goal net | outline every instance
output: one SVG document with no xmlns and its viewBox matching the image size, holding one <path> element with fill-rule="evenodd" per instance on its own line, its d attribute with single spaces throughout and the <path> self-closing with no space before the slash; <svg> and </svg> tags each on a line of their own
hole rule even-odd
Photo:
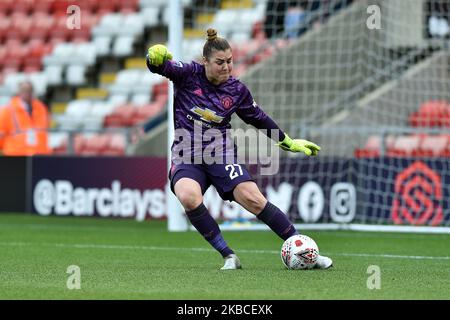
<svg viewBox="0 0 450 320">
<path fill-rule="evenodd" d="M 450 78 L 449 25 L 450 5 L 448 0 L 319 0 L 289 1 L 249 0 L 245 1 L 223 0 L 193 0 L 184 4 L 183 61 L 199 59 L 207 30 L 211 26 L 218 30 L 219 35 L 228 39 L 233 49 L 235 75 L 248 86 L 256 102 L 292 137 L 311 140 L 322 147 L 319 157 L 310 157 L 281 151 L 278 173 L 270 175 L 261 175 L 258 166 L 251 166 L 256 181 L 268 199 L 302 226 L 349 228 L 354 225 L 379 230 L 386 226 L 429 227 L 427 230 L 447 230 L 450 225 Z M 234 203 L 223 202 L 211 187 L 205 196 L 205 203 L 214 217 L 225 219 L 224 226 L 240 228 L 255 227 L 253 216 Z M 232 123 L 235 128 L 248 128 L 237 116 Z"/>
</svg>

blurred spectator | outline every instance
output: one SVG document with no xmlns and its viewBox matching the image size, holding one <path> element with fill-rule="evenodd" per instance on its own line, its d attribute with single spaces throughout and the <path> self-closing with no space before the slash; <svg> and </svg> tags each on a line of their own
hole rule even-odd
<svg viewBox="0 0 450 320">
<path fill-rule="evenodd" d="M 266 17 L 264 25 L 264 30 L 267 38 L 276 38 L 281 37 L 290 38 L 294 38 L 299 36 L 308 30 L 314 23 L 323 23 L 332 14 L 346 7 L 354 1 L 352 0 L 269 0 L 266 9 Z"/>
<path fill-rule="evenodd" d="M 302 6 L 298 5 L 289 5 L 289 6 L 285 15 L 284 22 L 284 33 L 287 39 L 299 36 L 299 28 L 303 28 L 306 18 L 307 14 Z"/>
<path fill-rule="evenodd" d="M 266 10 L 266 15 L 264 25 L 264 31 L 267 38 L 274 38 L 278 37 L 283 33 L 284 29 L 284 24 L 285 16 L 287 8 L 287 0 L 268 0 Z"/>
<path fill-rule="evenodd" d="M 450 28 L 449 24 L 450 18 L 450 0 L 427 0 L 426 5 L 426 16 L 428 27 L 428 37 L 432 38 L 436 37 L 443 38 L 450 36 Z"/>
<path fill-rule="evenodd" d="M 48 135 L 47 131 L 50 123 L 50 118 L 48 108 L 40 101 L 33 96 L 33 84 L 27 80 L 19 84 L 19 91 L 17 96 L 13 97 L 8 105 L 0 109 L 0 150 L 4 155 L 13 156 L 29 156 L 37 154 L 47 154 L 51 153 L 48 144 Z"/>
</svg>

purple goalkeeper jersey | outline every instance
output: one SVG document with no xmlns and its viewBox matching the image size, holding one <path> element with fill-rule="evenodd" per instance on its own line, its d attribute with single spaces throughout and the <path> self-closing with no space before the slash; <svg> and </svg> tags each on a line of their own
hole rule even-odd
<svg viewBox="0 0 450 320">
<path fill-rule="evenodd" d="M 229 160 L 231 156 L 236 157 L 236 146 L 227 134 L 227 130 L 231 128 L 230 120 L 234 112 L 246 123 L 254 125 L 257 129 L 280 129 L 258 105 L 254 100 L 248 88 L 240 81 L 232 76 L 225 82 L 219 85 L 214 85 L 207 79 L 204 66 L 195 62 L 187 63 L 171 60 L 167 61 L 158 67 L 150 65 L 147 59 L 147 65 L 150 71 L 160 74 L 173 82 L 174 86 L 174 118 L 175 138 L 172 147 L 172 160 L 180 154 L 180 148 L 176 147 L 183 141 L 178 137 L 189 132 L 191 141 L 190 156 L 194 155 L 195 158 L 208 147 L 214 146 L 214 152 L 218 152 Z M 211 136 L 204 133 L 209 131 L 214 134 L 214 138 L 204 138 Z M 280 142 L 284 137 L 284 133 L 280 132 Z M 221 141 L 216 138 L 220 131 Z M 184 141 L 183 150 L 185 149 L 187 141 Z M 220 146 L 214 145 L 219 142 Z"/>
</svg>

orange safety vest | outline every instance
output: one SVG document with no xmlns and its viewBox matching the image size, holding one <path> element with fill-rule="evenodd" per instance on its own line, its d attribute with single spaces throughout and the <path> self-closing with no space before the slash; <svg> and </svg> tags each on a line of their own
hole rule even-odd
<svg viewBox="0 0 450 320">
<path fill-rule="evenodd" d="M 37 154 L 50 154 L 51 150 L 48 146 L 48 135 L 47 130 L 49 127 L 49 114 L 45 105 L 37 99 L 32 99 L 32 113 L 31 117 L 24 107 L 20 97 L 16 96 L 11 99 L 10 104 L 4 107 L 0 107 L 0 149 L 3 149 L 3 154 L 10 156 L 29 156 Z"/>
</svg>

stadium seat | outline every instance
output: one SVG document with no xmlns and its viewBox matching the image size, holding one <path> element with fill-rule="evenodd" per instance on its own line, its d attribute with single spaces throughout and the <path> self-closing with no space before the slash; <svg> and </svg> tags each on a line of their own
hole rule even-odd
<svg viewBox="0 0 450 320">
<path fill-rule="evenodd" d="M 139 93 L 137 94 L 133 94 L 131 98 L 131 103 L 137 105 L 143 105 L 149 103 L 151 99 L 150 98 L 150 93 L 147 94 L 143 93 Z"/>
<path fill-rule="evenodd" d="M 100 2 L 102 1 L 94 0 L 80 0 L 76 2 L 76 3 L 84 14 L 89 14 L 97 10 L 99 5 L 99 1 Z"/>
<path fill-rule="evenodd" d="M 144 29 L 144 21 L 142 16 L 138 14 L 130 14 L 123 16 L 121 27 L 119 30 L 118 35 L 127 36 L 133 36 L 140 35 L 143 33 Z"/>
<path fill-rule="evenodd" d="M 3 40 L 7 38 L 6 37 L 11 26 L 11 19 L 7 16 L 0 16 L 0 41 L 5 41 Z"/>
<path fill-rule="evenodd" d="M 157 84 L 153 85 L 152 91 L 152 95 L 156 100 L 158 97 L 159 96 L 167 96 L 168 94 L 168 81 L 164 81 Z"/>
<path fill-rule="evenodd" d="M 364 158 L 377 157 L 381 156 L 381 136 L 377 135 L 373 135 L 368 138 L 364 147 L 355 149 L 354 153 L 355 157 L 360 158 Z M 387 136 L 385 139 L 385 149 L 389 149 L 393 147 L 396 139 L 394 136 Z"/>
<path fill-rule="evenodd" d="M 54 0 L 36 0 L 33 6 L 33 11 L 35 14 L 38 13 L 48 14 L 50 11 L 52 7 L 52 4 Z"/>
<path fill-rule="evenodd" d="M 29 12 L 33 10 L 34 10 L 34 5 L 39 1 L 33 0 L 17 0 L 12 3 L 12 7 L 11 8 L 12 12 L 17 13 L 19 12 L 28 15 Z"/>
<path fill-rule="evenodd" d="M 26 74 L 17 72 L 17 73 L 6 74 L 4 81 L 4 85 L 10 92 L 15 94 L 17 92 L 19 83 L 27 79 L 27 75 Z"/>
<path fill-rule="evenodd" d="M 416 127 L 450 127 L 450 106 L 448 102 L 443 100 L 430 100 L 422 104 L 417 112 L 413 112 L 409 117 L 409 122 L 411 126 Z"/>
<path fill-rule="evenodd" d="M 48 144 L 49 148 L 53 150 L 53 154 L 63 154 L 67 153 L 68 135 L 67 133 L 63 132 L 50 132 L 48 136 Z"/>
<path fill-rule="evenodd" d="M 123 16 L 119 14 L 115 13 L 110 13 L 112 14 L 107 14 L 103 16 L 100 20 L 100 21 L 92 30 L 92 34 L 94 37 L 101 36 L 114 36 L 118 34 L 119 34 L 123 20 Z M 107 2 L 109 1 L 104 1 Z"/>
<path fill-rule="evenodd" d="M 83 147 L 80 150 L 80 155 L 87 155 L 85 156 L 94 155 L 98 155 L 105 151 L 108 147 L 111 141 L 111 135 L 105 134 L 95 134 L 87 138 L 85 138 Z"/>
<path fill-rule="evenodd" d="M 58 17 L 57 16 L 56 21 L 54 27 L 50 30 L 49 35 L 50 38 L 54 39 L 58 39 L 62 41 L 67 41 L 69 38 L 72 31 L 71 29 L 68 29 L 66 23 L 67 23 L 67 19 L 66 15 Z"/>
<path fill-rule="evenodd" d="M 122 0 L 117 2 L 118 10 L 119 11 L 123 14 L 127 14 L 135 12 L 138 10 L 139 6 L 138 0 Z"/>
<path fill-rule="evenodd" d="M 83 122 L 86 118 L 89 113 L 93 103 L 89 100 L 74 100 L 69 103 L 64 114 L 55 117 L 58 123 L 60 128 L 64 130 L 72 130 L 77 129 L 81 127 Z"/>
<path fill-rule="evenodd" d="M 150 27 L 157 26 L 159 23 L 159 8 L 157 7 L 148 7 L 141 10 L 140 14 L 143 18 L 144 24 L 145 26 Z"/>
<path fill-rule="evenodd" d="M 358 158 L 375 157 L 379 157 L 380 155 L 381 143 L 381 137 L 379 136 L 370 136 L 367 141 L 364 147 L 365 148 L 361 148 L 355 149 L 354 155 Z"/>
<path fill-rule="evenodd" d="M 104 122 L 104 127 L 126 127 L 132 125 L 132 119 L 134 115 L 137 111 L 135 105 L 129 103 L 118 106 L 112 113 L 105 117 Z"/>
<path fill-rule="evenodd" d="M 140 8 L 146 8 L 150 7 L 154 8 L 158 8 L 162 7 L 167 6 L 167 1 L 165 0 L 139 0 L 139 4 Z"/>
<path fill-rule="evenodd" d="M 107 102 L 108 103 L 116 107 L 120 105 L 124 104 L 128 102 L 128 94 L 113 94 L 108 97 Z"/>
<path fill-rule="evenodd" d="M 32 82 L 35 94 L 39 96 L 43 96 L 47 90 L 47 78 L 45 74 L 40 72 L 36 72 L 28 75 L 27 78 Z"/>
<path fill-rule="evenodd" d="M 63 67 L 59 65 L 50 65 L 45 67 L 43 72 L 45 73 L 49 85 L 59 85 L 63 83 Z"/>
<path fill-rule="evenodd" d="M 106 1 L 100 0 L 102 1 L 98 1 L 98 5 L 97 14 L 101 15 L 108 14 L 117 10 L 119 6 L 121 0 L 110 0 Z"/>
<path fill-rule="evenodd" d="M 96 61 L 97 56 L 96 51 L 95 45 L 91 43 L 79 43 L 75 45 L 75 51 L 70 62 L 70 64 L 78 63 L 81 64 L 88 66 L 93 65 Z"/>
<path fill-rule="evenodd" d="M 387 156 L 396 157 L 410 157 L 414 155 L 417 151 L 422 141 L 423 137 L 422 135 L 409 135 L 405 136 L 398 136 L 392 146 L 387 147 Z"/>
<path fill-rule="evenodd" d="M 115 39 L 112 50 L 112 54 L 117 57 L 121 57 L 130 56 L 133 52 L 134 36 L 130 36 L 128 35 L 126 36 L 120 36 Z"/>
<path fill-rule="evenodd" d="M 62 65 L 69 64 L 72 62 L 72 58 L 75 56 L 76 52 L 76 48 L 74 44 L 65 42 L 57 45 L 54 49 L 51 55 L 45 56 L 44 59 L 44 64 L 45 66 L 52 65 Z"/>
<path fill-rule="evenodd" d="M 106 149 L 101 153 L 102 155 L 117 156 L 121 156 L 125 155 L 126 147 L 126 141 L 125 137 L 121 134 L 111 134 L 110 142 L 109 143 Z"/>
<path fill-rule="evenodd" d="M 93 42 L 98 56 L 106 56 L 110 54 L 111 50 L 112 36 L 107 35 L 105 36 L 97 36 L 93 38 Z"/>
<path fill-rule="evenodd" d="M 443 135 L 428 135 L 424 136 L 421 142 L 419 147 L 413 154 L 414 156 L 423 157 L 437 157 L 444 156 L 444 153 L 450 141 L 450 135 L 441 134 Z"/>
<path fill-rule="evenodd" d="M 83 123 L 83 129 L 88 130 L 98 130 L 102 129 L 105 117 L 113 112 L 115 108 L 114 105 L 108 103 L 103 101 L 100 101 L 93 103 L 91 108 Z"/>
<path fill-rule="evenodd" d="M 86 70 L 86 66 L 82 65 L 69 65 L 66 71 L 66 83 L 70 85 L 76 86 L 80 86 L 86 82 L 85 74 Z"/>
<path fill-rule="evenodd" d="M 146 121 L 147 121 L 156 115 L 161 111 L 161 104 L 157 102 L 156 102 L 148 104 L 144 105 L 143 105 L 137 108 L 137 112 L 133 115 L 131 122 L 131 125 L 138 125 Z"/>
<path fill-rule="evenodd" d="M 8 15 L 12 10 L 15 0 L 4 0 L 0 1 L 0 12 L 5 13 L 3 14 Z"/>
</svg>

